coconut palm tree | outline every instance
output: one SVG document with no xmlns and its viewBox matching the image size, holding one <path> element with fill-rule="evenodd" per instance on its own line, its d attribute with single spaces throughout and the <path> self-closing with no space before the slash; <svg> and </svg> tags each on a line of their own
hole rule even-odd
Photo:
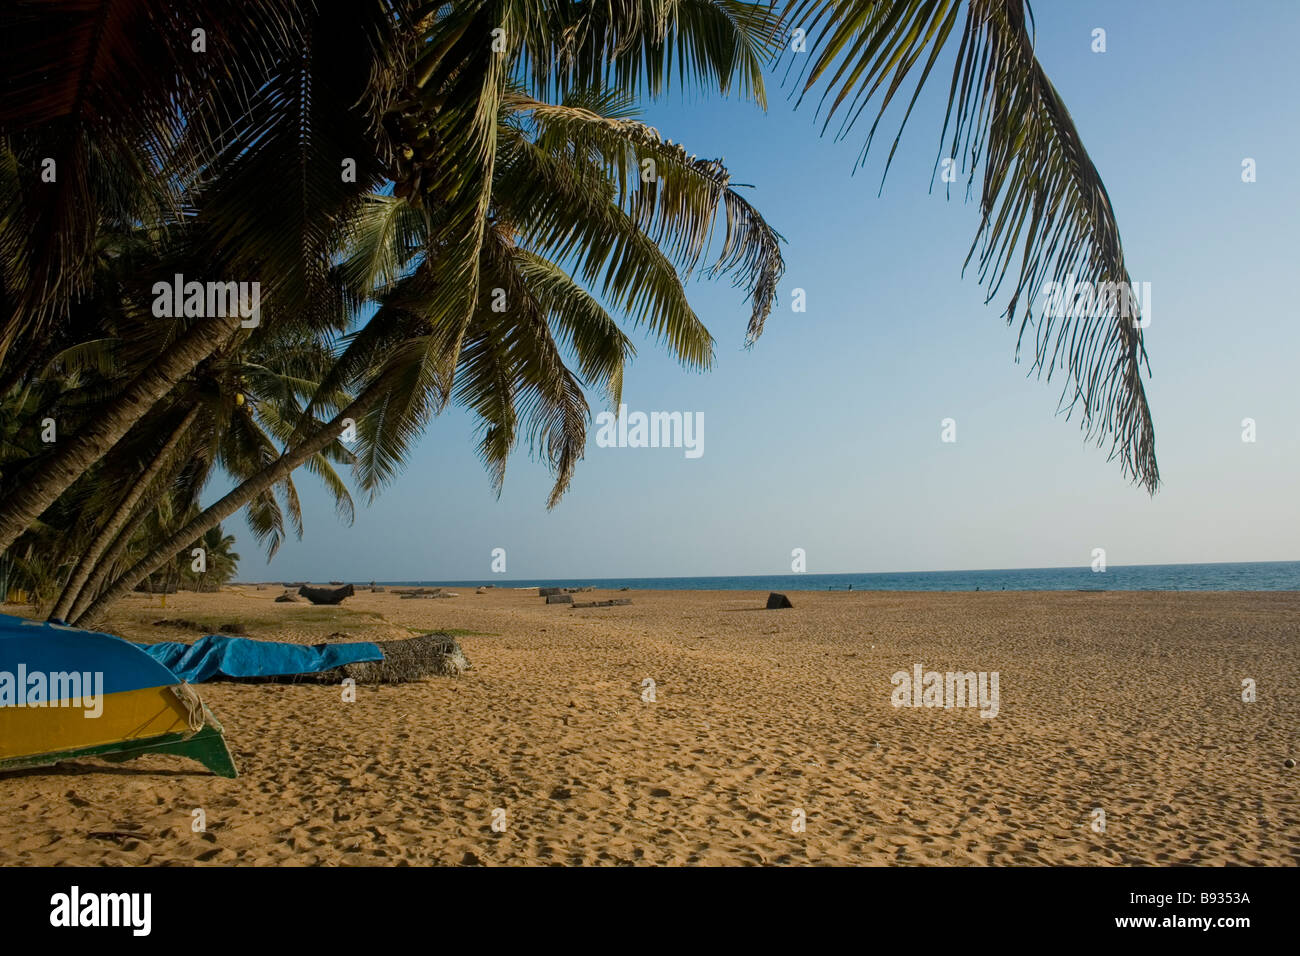
<svg viewBox="0 0 1300 956">
<path fill-rule="evenodd" d="M 197 513 L 197 496 L 217 469 L 238 484 L 256 474 L 279 455 L 277 443 L 291 432 L 306 401 L 314 397 L 324 407 L 334 407 L 347 396 L 342 393 L 325 400 L 318 381 L 329 362 L 329 350 L 318 343 L 276 343 L 275 347 L 256 359 L 253 349 L 209 366 L 194 380 L 190 408 L 173 430 L 161 424 L 148 451 L 154 457 L 142 477 L 128 488 L 76 566 L 50 616 L 76 620 L 104 586 L 124 569 L 117 560 L 132 547 L 140 556 L 142 523 L 169 493 L 190 503 L 182 509 L 188 518 Z M 286 522 L 300 538 L 304 534 L 301 507 L 293 478 L 288 475 L 250 499 L 246 511 L 248 525 L 270 559 L 286 536 Z M 335 443 L 307 459 L 306 466 L 332 493 L 339 516 L 351 521 L 354 507 L 347 486 L 332 466 L 353 461 L 350 451 Z M 183 493 L 175 490 L 177 477 L 190 475 Z M 128 470 L 108 467 L 104 473 L 119 476 Z M 158 537 L 145 539 L 151 551 Z M 158 446 L 158 435 L 166 433 L 166 440 Z"/>
<path fill-rule="evenodd" d="M 205 482 L 215 467 L 239 483 L 278 455 L 275 440 L 289 434 L 309 399 L 322 408 L 337 407 L 347 394 L 330 395 L 319 388 L 319 381 L 331 363 L 331 347 L 324 341 L 287 340 L 274 324 L 236 350 L 204 362 L 172 391 L 168 404 L 151 411 L 106 457 L 59 497 L 57 514 L 48 510 L 38 541 L 67 571 L 61 592 L 50 613 L 54 619 L 73 617 L 89 603 L 118 567 L 117 559 L 135 542 L 146 519 L 176 487 L 176 478 L 194 468 Z M 5 427 L 0 430 L 0 460 L 28 455 L 28 449 L 12 447 L 8 437 L 37 435 L 40 423 L 55 414 L 63 425 L 110 394 L 130 375 L 119 368 L 129 364 L 130 341 L 122 326 L 120 310 L 107 295 L 96 299 L 99 325 L 82 330 L 88 339 L 55 355 L 46 366 L 25 377 L 21 394 L 0 399 Z M 302 535 L 301 511 L 292 479 L 262 493 L 248 508 L 249 525 L 271 555 L 283 540 L 286 520 Z M 306 463 L 333 493 L 341 516 L 351 518 L 352 504 L 347 488 L 330 463 L 351 463 L 347 450 L 333 445 Z M 189 492 L 193 497 L 203 485 L 202 480 Z"/>
<path fill-rule="evenodd" d="M 206 477 L 214 464 L 239 483 L 276 455 L 272 433 L 283 437 L 309 400 L 329 409 L 348 396 L 321 391 L 318 386 L 333 354 L 327 337 L 303 338 L 292 323 L 270 322 L 245 340 L 230 343 L 194 369 L 100 461 L 60 496 L 66 521 L 47 516 L 46 524 L 57 531 L 40 538 L 68 573 L 50 615 L 57 619 L 76 616 L 121 567 L 117 564 L 151 512 L 190 463 L 201 462 Z M 167 272 L 180 262 L 173 245 L 141 241 L 142 230 L 133 228 L 122 234 L 101 235 L 90 293 L 74 304 L 59 331 L 61 350 L 14 376 L 9 392 L 0 397 L 0 469 L 12 483 L 22 483 L 25 468 L 39 460 L 41 422 L 60 429 L 74 428 L 115 395 L 152 356 L 151 327 L 138 305 L 139 276 Z M 283 538 L 285 513 L 301 535 L 301 519 L 292 480 L 264 493 L 249 509 L 250 526 L 272 555 Z M 351 462 L 348 452 L 335 446 L 307 463 L 334 493 L 341 515 L 351 517 L 351 496 L 328 462 Z M 284 512 L 274 499 L 282 496 Z"/>
<path fill-rule="evenodd" d="M 485 422 L 481 453 L 492 468 L 510 450 L 521 419 L 557 471 L 556 493 L 562 492 L 582 447 L 575 442 L 585 407 L 580 387 L 553 347 L 571 334 L 584 378 L 616 387 L 628 351 L 582 296 L 599 276 L 661 275 L 660 285 L 637 300 L 624 286 L 620 307 L 652 323 L 672 300 L 663 271 L 644 266 L 657 253 L 687 269 L 709 209 L 748 218 L 735 190 L 725 188 L 725 170 L 716 169 L 713 200 L 701 185 L 687 199 L 666 180 L 661 191 L 636 185 L 635 177 L 593 174 L 578 154 L 595 148 L 596 165 L 615 167 L 641 152 L 673 148 L 581 99 L 606 84 L 626 93 L 662 91 L 670 75 L 763 99 L 763 70 L 796 24 L 815 39 L 796 72 L 801 95 L 820 91 L 827 124 L 837 115 L 845 133 L 873 103 L 878 112 L 866 142 L 909 76 L 924 85 L 943 49 L 958 43 L 946 135 L 952 129 L 951 156 L 963 156 L 972 185 L 982 169 L 982 223 L 972 254 L 992 298 L 1019 259 L 1018 277 L 1006 313 L 1035 331 L 1035 370 L 1066 375 L 1063 405 L 1079 412 L 1087 435 L 1109 442 L 1126 473 L 1154 489 L 1159 480 L 1141 370 L 1146 358 L 1129 302 L 1100 315 L 1045 315 L 1035 304 L 1044 282 L 1073 272 L 1084 282 L 1127 282 L 1113 210 L 1073 123 L 1033 53 L 1033 27 L 1024 0 L 792 0 L 784 10 L 739 0 L 646 0 L 626 4 L 486 0 L 431 5 L 375 4 L 368 19 L 281 8 L 291 24 L 265 43 L 284 41 L 288 53 L 269 53 L 258 84 L 242 71 L 234 80 L 213 79 L 213 92 L 190 106 L 200 119 L 175 132 L 159 153 L 178 169 L 195 170 L 166 180 L 183 186 L 200 257 L 309 292 L 282 320 L 307 331 L 329 326 L 338 312 L 329 281 L 333 256 L 343 235 L 355 242 L 368 223 L 396 230 L 394 252 L 370 260 L 388 270 L 371 289 L 354 275 L 346 284 L 353 308 L 365 300 L 379 305 L 350 338 L 330 387 L 350 387 L 354 396 L 323 428 L 309 405 L 282 442 L 280 457 L 175 533 L 189 536 L 172 553 L 329 446 L 350 417 L 363 425 L 362 481 L 372 489 L 391 476 L 428 416 L 454 398 L 468 403 Z M 194 362 L 155 362 L 78 429 L 73 440 L 24 467 L 25 483 L 0 503 L 0 548 L 58 498 L 75 479 L 74 467 L 100 459 L 171 386 L 241 333 L 177 323 L 158 348 L 205 337 Z M 765 226 L 743 233 L 722 261 L 749 287 L 753 309 L 749 340 L 761 332 L 779 273 Z M 18 239 L 25 218 L 0 214 L 0 285 L 30 364 L 37 342 L 14 298 L 32 287 L 29 250 Z M 14 201 L 16 174 L 40 153 L 4 125 L 11 116 L 0 99 L 0 202 Z M 707 336 L 680 315 L 656 329 L 687 363 L 706 364 Z M 355 190 L 337 189 L 334 163 L 350 147 L 359 166 Z M 516 307 L 505 316 L 485 308 L 487 292 L 505 290 Z M 707 178 L 708 164 L 681 157 L 681 175 Z M 146 196 L 116 215 L 148 221 Z M 594 223 L 566 215 L 555 195 L 595 216 Z M 522 192 L 510 184 L 534 182 L 556 192 Z M 24 135 L 40 118 L 17 109 Z"/>
<path fill-rule="evenodd" d="M 233 578 L 237 571 L 240 555 L 232 550 L 235 543 L 235 536 L 225 534 L 219 524 L 206 532 L 199 541 L 204 553 L 204 570 L 196 574 L 192 570 L 192 561 L 185 565 L 190 579 L 194 579 L 195 591 L 216 590 Z"/>
<path fill-rule="evenodd" d="M 302 322 L 332 308 L 324 281 L 340 227 L 352 207 L 382 181 L 383 167 L 373 146 L 371 96 L 384 87 L 385 65 L 405 2 L 341 5 L 278 0 L 250 5 L 234 0 L 104 0 L 86 4 L 36 4 L 6 11 L 0 30 L 7 38 L 0 110 L 0 360 L 25 365 L 88 287 L 98 230 L 142 223 L 156 232 L 196 223 L 195 275 L 260 280 L 264 297 L 292 302 Z M 1 551 L 196 366 L 241 333 L 239 317 L 154 321 L 151 358 L 113 399 L 41 455 L 0 501 Z M 53 183 L 39 181 L 46 158 L 55 159 Z M 339 173 L 343 157 L 353 161 L 347 178 Z"/>
<path fill-rule="evenodd" d="M 690 305 L 680 276 L 705 262 L 708 273 L 733 276 L 752 298 L 751 330 L 761 328 L 783 269 L 779 236 L 733 185 L 723 164 L 695 159 L 631 117 L 630 98 L 611 92 L 575 91 L 560 105 L 547 105 L 513 88 L 498 109 L 500 152 L 476 272 L 485 289 L 468 322 L 458 316 L 458 296 L 442 279 L 437 213 L 396 196 L 373 195 L 357 219 L 348 256 L 339 267 L 351 298 L 378 308 L 350 338 L 322 387 L 358 382 L 356 398 L 325 427 L 289 436 L 283 456 L 167 538 L 88 607 L 81 620 L 89 622 L 177 552 L 338 437 L 349 418 L 358 426 L 357 474 L 363 488 L 373 493 L 396 473 L 410 443 L 433 414 L 454 400 L 475 412 L 483 427 L 479 451 L 498 490 L 521 427 L 556 475 L 549 503 L 558 503 L 584 450 L 589 411 L 583 387 L 599 389 L 616 407 L 632 343 L 601 300 L 625 315 L 633 327 L 645 324 L 689 367 L 708 368 L 714 340 Z M 643 159 L 656 160 L 656 179 L 640 176 Z M 721 218 L 724 238 L 719 246 L 708 241 Z M 565 349 L 576 357 L 577 374 L 566 365 Z"/>
<path fill-rule="evenodd" d="M 733 75 L 761 83 L 762 53 L 770 53 L 775 16 L 764 7 L 721 0 L 633 4 L 623 10 L 564 2 L 489 0 L 451 4 L 385 0 L 359 6 L 282 0 L 247 7 L 237 0 L 102 0 L 70 8 L 52 3 L 11 12 L 0 29 L 16 46 L 4 62 L 14 77 L 0 106 L 0 360 L 24 363 L 86 284 L 87 254 L 100 223 L 173 224 L 183 217 L 196 218 L 207 232 L 206 271 L 262 281 L 265 294 L 294 302 L 304 322 L 312 319 L 338 237 L 352 209 L 387 178 L 405 193 L 447 206 L 443 237 L 461 237 L 443 252 L 450 274 L 474 276 L 491 164 L 477 137 L 491 130 L 503 82 L 526 60 L 537 84 L 596 75 L 619 61 L 621 79 L 659 84 L 674 52 L 683 71 L 730 89 Z M 191 369 L 239 333 L 237 320 L 207 318 L 155 336 L 155 358 L 95 417 L 44 453 L 0 503 L 0 551 L 5 548 L 84 471 L 99 459 Z M 402 140 L 402 124 L 421 117 L 434 122 L 439 162 L 415 162 L 415 148 Z M 60 155 L 65 173 L 58 188 L 33 194 L 30 185 L 54 141 L 71 143 Z M 197 57 L 192 24 L 207 24 L 206 49 Z M 476 286 L 456 302 L 463 319 L 469 316 Z M 49 40 L 75 33 L 76 43 Z M 496 32 L 509 47 L 495 51 Z M 665 40 L 682 35 L 675 52 Z"/>
</svg>

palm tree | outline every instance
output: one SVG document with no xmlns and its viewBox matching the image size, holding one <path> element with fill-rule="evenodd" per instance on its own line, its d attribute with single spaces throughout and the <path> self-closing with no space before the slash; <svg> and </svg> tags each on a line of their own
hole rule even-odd
<svg viewBox="0 0 1300 956">
<path fill-rule="evenodd" d="M 496 0 L 442 4 L 394 0 L 354 7 L 280 0 L 241 20 L 229 0 L 203 0 L 200 9 L 171 0 L 103 1 L 72 13 L 38 7 L 13 20 L 22 50 L 11 68 L 24 77 L 58 77 L 56 97 L 19 83 L 27 98 L 0 99 L 0 173 L 11 168 L 13 214 L 0 216 L 0 260 L 11 259 L 13 290 L 42 288 L 25 264 L 55 252 L 26 244 L 32 222 L 61 237 L 52 217 L 24 206 L 18 172 L 35 166 L 47 131 L 57 126 L 85 139 L 127 114 L 106 138 L 117 164 L 104 162 L 95 151 L 75 154 L 78 179 L 103 184 L 109 196 L 158 186 L 201 187 L 196 197 L 164 188 L 151 204 L 107 207 L 113 222 L 175 223 L 166 210 L 177 206 L 203 226 L 207 268 L 260 279 L 310 320 L 318 309 L 308 293 L 321 291 L 334 244 L 354 207 L 387 178 L 400 194 L 438 210 L 443 281 L 461 290 L 442 304 L 461 317 L 450 343 L 459 342 L 478 295 L 477 272 L 491 182 L 492 132 L 506 82 L 522 71 L 538 90 L 587 88 L 603 77 L 658 92 L 675 61 L 682 76 L 762 98 L 762 65 L 775 52 L 777 15 L 766 6 L 722 0 L 648 0 L 619 9 L 573 3 Z M 0 503 L 0 549 L 4 548 L 199 362 L 239 334 L 234 322 L 204 320 L 160 337 L 155 359 L 95 417 L 43 455 Z M 64 242 L 48 271 L 82 280 L 84 252 L 102 215 L 85 191 L 75 204 L 77 239 Z M 2 340 L 38 348 L 39 332 L 52 322 L 11 295 Z M 188 44 L 190 23 L 239 24 L 218 30 L 221 51 L 203 62 L 235 66 L 196 68 L 176 51 Z M 144 67 L 136 51 L 161 45 L 155 64 L 161 75 L 133 87 L 133 74 Z M 73 28 L 92 38 L 63 46 L 37 40 Z M 339 177 L 340 156 L 356 163 L 352 179 Z M 96 46 L 97 31 L 110 32 L 114 42 Z M 509 39 L 507 49 L 493 50 L 496 34 Z M 405 137 L 414 122 L 426 137 Z"/>
<path fill-rule="evenodd" d="M 557 106 L 543 103 L 514 90 L 503 101 L 498 114 L 500 152 L 477 271 L 485 291 L 467 323 L 458 318 L 455 292 L 438 280 L 443 261 L 436 256 L 440 225 L 428 210 L 394 196 L 373 196 L 358 218 L 348 256 L 340 267 L 352 298 L 377 303 L 378 309 L 352 337 L 323 386 L 363 380 L 358 396 L 325 427 L 291 437 L 282 457 L 161 542 L 87 609 L 81 620 L 88 622 L 201 533 L 238 510 L 339 435 L 348 417 L 358 423 L 358 480 L 372 494 L 395 474 L 410 443 L 434 413 L 454 400 L 473 410 L 483 425 L 479 451 L 499 491 L 521 424 L 557 476 L 549 504 L 558 503 L 584 450 L 589 412 L 583 385 L 600 389 L 616 407 L 632 343 L 598 299 L 614 303 L 635 325 L 646 323 L 689 367 L 708 368 L 714 340 L 690 306 L 680 275 L 703 262 L 717 218 L 723 218 L 725 237 L 707 272 L 734 275 L 753 300 L 750 330 L 761 329 L 783 268 L 778 235 L 730 183 L 726 169 L 718 162 L 697 160 L 632 119 L 629 98 L 607 92 L 579 91 Z M 657 159 L 658 179 L 644 182 L 639 175 L 642 158 Z M 571 276 L 562 263 L 598 289 L 599 299 Z M 564 347 L 576 354 L 578 375 L 564 364 Z M 506 311 L 494 310 L 497 289 L 505 293 Z"/>
<path fill-rule="evenodd" d="M 383 167 L 373 147 L 371 100 L 384 85 L 382 68 L 406 2 L 349 6 L 278 0 L 246 6 L 241 0 L 142 0 L 31 6 L 9 11 L 1 27 L 15 48 L 6 50 L 4 96 L 0 98 L 0 360 L 25 364 L 89 285 L 97 230 L 143 223 L 155 231 L 193 222 L 202 238 L 192 258 L 199 275 L 235 276 L 262 282 L 264 296 L 293 302 L 301 322 L 332 310 L 324 283 L 339 227 L 352 207 L 381 182 Z M 41 456 L 0 502 L 0 551 L 6 548 L 85 471 L 103 456 L 193 368 L 240 333 L 239 316 L 174 322 L 169 329 L 153 331 L 154 355 L 111 401 Z M 56 160 L 57 180 L 47 188 L 33 185 L 47 156 Z M 197 22 L 206 27 L 206 51 L 197 56 L 191 31 Z M 339 157 L 354 159 L 354 178 L 340 177 Z"/>
<path fill-rule="evenodd" d="M 695 161 L 627 117 L 603 88 L 658 93 L 676 64 L 681 78 L 764 99 L 763 73 L 793 23 L 817 37 L 798 77 L 802 94 L 821 88 L 827 124 L 838 113 L 845 133 L 874 99 L 882 113 L 915 68 L 919 91 L 948 42 L 959 40 L 944 136 L 953 128 L 951 152 L 983 172 L 979 266 L 992 298 L 1019 254 L 1021 268 L 1006 314 L 1035 329 L 1035 370 L 1067 372 L 1063 403 L 1098 441 L 1109 440 L 1126 473 L 1154 489 L 1158 482 L 1150 415 L 1139 373 L 1145 360 L 1140 330 L 1121 306 L 1098 318 L 1045 315 L 1033 307 L 1044 282 L 1072 272 L 1092 283 L 1128 281 L 1113 210 L 1072 122 L 1036 59 L 1025 0 L 793 0 L 784 11 L 738 0 L 647 0 L 617 5 L 525 0 L 367 6 L 367 17 L 298 8 L 285 0 L 263 64 L 211 80 L 211 92 L 175 100 L 196 118 L 174 129 L 175 113 L 115 132 L 115 157 L 152 144 L 131 170 L 175 169 L 160 199 L 155 175 L 108 176 L 118 167 L 86 152 L 87 174 L 141 196 L 89 208 L 96 223 L 161 223 L 179 261 L 215 263 L 296 293 L 276 319 L 309 337 L 338 327 L 340 291 L 354 318 L 364 304 L 377 309 L 353 331 L 324 387 L 353 397 L 316 415 L 316 399 L 285 423 L 278 455 L 143 557 L 95 602 L 96 611 L 140 577 L 335 443 L 348 417 L 362 425 L 359 475 L 371 493 L 392 475 L 429 416 L 455 399 L 474 409 L 485 426 L 479 451 L 498 481 L 521 424 L 556 471 L 555 503 L 581 454 L 585 423 L 584 382 L 616 393 L 631 345 L 597 299 L 648 325 L 689 365 L 707 367 L 712 341 L 679 292 L 678 274 L 701 262 L 703 238 L 721 210 L 734 227 L 712 269 L 735 275 L 751 295 L 750 342 L 761 332 L 781 272 L 778 238 L 729 185 L 722 165 Z M 158 339 L 154 355 L 54 451 L 21 459 L 23 478 L 0 502 L 0 549 L 6 547 L 196 367 L 241 340 L 242 331 L 178 322 Z M 33 330 L 64 332 L 71 292 L 49 316 L 16 305 L 53 272 L 84 275 L 84 263 L 31 266 L 50 250 L 25 244 L 25 223 L 43 221 L 21 205 L 18 173 L 38 156 L 46 119 L 84 134 L 85 113 L 39 96 L 33 108 L 0 98 L 0 300 L 19 360 L 0 374 L 0 387 L 22 377 L 45 347 Z M 655 158 L 665 178 L 642 185 L 628 159 Z M 181 63 L 167 68 L 166 90 L 200 88 Z M 355 187 L 339 186 L 338 156 L 356 156 Z M 22 64 L 36 76 L 56 59 L 47 44 Z M 504 289 L 512 309 L 498 314 L 484 304 L 491 290 Z M 91 86 L 106 117 L 125 105 Z M 342 272 L 330 268 L 345 238 L 354 252 Z M 86 65 L 99 53 L 83 44 L 67 57 Z M 577 376 L 561 360 L 565 347 L 578 354 Z M 166 0 L 140 0 L 153 10 L 176 12 Z"/>
<path fill-rule="evenodd" d="M 348 396 L 321 390 L 318 383 L 331 362 L 331 347 L 326 340 L 302 340 L 283 324 L 269 324 L 242 345 L 206 360 L 110 452 L 59 499 L 61 519 L 48 512 L 42 544 L 71 564 L 51 618 L 74 618 L 121 568 L 117 560 L 136 542 L 145 521 L 166 495 L 174 493 L 176 478 L 188 470 L 200 481 L 189 492 L 196 496 L 215 464 L 239 483 L 277 455 L 272 435 L 285 436 L 309 399 L 323 408 L 335 407 Z M 117 262 L 98 272 L 92 322 L 78 330 L 85 340 L 53 355 L 48 363 L 18 378 L 23 390 L 0 399 L 5 427 L 0 430 L 0 470 L 7 459 L 28 460 L 39 423 L 55 416 L 64 428 L 130 378 L 134 332 L 130 307 L 114 297 Z M 276 486 L 283 508 L 269 489 L 249 506 L 249 524 L 272 555 L 284 536 L 285 516 L 302 535 L 301 515 L 293 482 L 287 478 Z M 351 454 L 334 446 L 307 463 L 334 494 L 341 516 L 352 517 L 351 496 L 329 461 L 351 463 Z"/>
<path fill-rule="evenodd" d="M 201 592 L 209 589 L 209 583 L 214 591 L 233 578 L 237 570 L 240 555 L 232 550 L 236 540 L 233 535 L 225 535 L 219 524 L 206 532 L 200 540 L 204 553 L 204 570 L 198 574 L 194 589 Z M 189 576 L 194 577 L 194 572 L 190 571 Z M 185 567 L 192 566 L 192 562 Z"/>
<path fill-rule="evenodd" d="M 719 57 L 715 57 L 716 62 L 709 60 L 713 53 L 701 53 L 698 59 L 702 62 L 712 62 L 710 67 L 719 78 L 720 85 L 727 86 L 731 79 L 731 75 L 734 69 L 750 69 L 757 73 L 758 65 L 758 60 L 754 60 L 751 56 L 747 61 L 745 56 L 737 56 L 735 51 L 726 51 Z M 563 389 L 566 394 L 555 395 L 556 401 L 561 402 L 568 402 L 568 412 L 560 412 L 560 418 L 567 419 L 569 435 L 576 431 L 572 424 L 576 421 L 575 410 L 581 401 L 581 396 L 572 381 L 562 382 L 564 387 Z M 562 454 L 567 461 L 564 468 L 565 477 L 572 472 L 572 463 L 576 461 L 577 455 L 570 444 L 567 453 L 555 453 Z M 279 479 L 287 474 L 291 470 L 292 464 L 286 461 L 278 465 L 278 474 L 265 476 L 267 480 L 273 481 Z M 462 311 L 464 307 L 464 302 L 454 303 L 442 302 L 440 307 L 445 308 L 450 304 L 451 308 L 460 308 Z M 449 343 L 453 343 L 458 347 L 463 340 L 464 328 L 461 328 L 459 338 L 451 338 Z M 446 44 L 439 39 L 437 43 L 430 43 L 430 47 L 435 48 L 440 48 L 446 51 Z M 435 23 L 435 26 L 446 26 L 447 22 L 456 21 L 455 13 L 454 16 L 448 17 L 440 23 Z M 374 401 L 378 396 L 378 388 L 369 395 L 363 395 L 370 401 Z M 455 70 L 460 76 L 460 85 L 464 87 L 464 75 L 469 75 L 463 70 Z M 429 78 L 430 73 L 425 70 L 424 65 L 420 65 L 421 76 L 425 79 Z M 357 405 L 349 409 L 353 414 L 358 414 L 363 406 Z M 437 246 L 439 241 L 441 243 L 443 238 L 439 237 L 430 242 L 430 246 Z M 454 262 L 454 256 L 450 256 L 442 255 L 441 260 Z M 559 378 L 552 377 L 550 384 L 553 390 L 555 387 L 556 381 L 560 381 Z M 662 30 L 662 23 L 654 22 L 654 29 L 658 30 Z M 441 218 L 444 229 L 448 219 L 447 215 L 442 215 Z M 742 27 L 748 21 L 745 17 L 741 17 L 739 22 Z M 720 25 L 716 21 L 712 27 L 716 36 L 716 28 Z M 223 501 L 220 505 L 230 505 L 230 501 Z M 731 28 L 734 34 L 738 26 L 734 25 Z M 408 404 L 405 409 L 408 411 L 414 406 Z M 252 489 L 241 489 L 245 492 L 252 492 Z M 430 60 L 430 64 L 436 65 L 434 61 Z M 396 112 L 397 111 L 390 111 L 390 116 Z M 432 273 L 434 269 L 429 269 L 428 272 Z M 454 360 L 452 360 L 451 366 L 454 367 Z M 446 163 L 443 163 L 443 168 L 446 168 Z M 402 181 L 397 184 L 402 187 Z M 430 187 L 430 194 L 432 194 L 432 187 Z M 762 21 L 762 16 L 757 19 Z M 442 268 L 445 273 L 447 268 Z M 442 206 L 448 206 L 444 202 Z M 567 483 L 567 476 L 564 481 Z M 500 74 L 503 78 L 505 74 Z M 433 196 L 428 196 L 428 198 L 433 198 Z M 428 60 L 427 56 L 424 60 Z M 424 395 L 428 395 L 427 391 Z M 585 405 L 581 407 L 585 409 Z"/>
<path fill-rule="evenodd" d="M 93 599 L 125 569 L 117 560 L 134 545 L 137 557 L 152 550 L 160 536 L 143 538 L 148 545 L 142 553 L 138 531 L 168 493 L 191 503 L 183 509 L 187 519 L 193 517 L 199 493 L 217 466 L 238 484 L 256 474 L 278 456 L 276 441 L 285 439 L 309 398 L 334 408 L 348 397 L 342 392 L 327 400 L 318 383 L 329 362 L 329 350 L 319 343 L 254 340 L 244 351 L 209 367 L 195 383 L 190 411 L 158 450 L 146 474 L 174 477 L 148 485 L 142 480 L 130 488 L 95 541 L 113 540 L 112 548 L 96 555 L 88 548 L 51 615 L 76 621 Z M 303 532 L 301 508 L 293 478 L 285 476 L 250 499 L 247 508 L 248 525 L 271 558 L 284 539 L 286 520 L 300 538 Z M 351 496 L 332 464 L 353 462 L 351 452 L 334 443 L 307 459 L 306 466 L 331 492 L 339 515 L 349 521 L 354 514 Z M 178 492 L 175 478 L 185 475 L 189 479 Z M 120 475 L 122 471 L 109 468 L 106 473 Z M 187 430 L 182 439 L 176 437 L 183 427 Z"/>
<path fill-rule="evenodd" d="M 196 404 L 187 411 L 168 434 L 144 467 L 113 506 L 82 551 L 50 613 L 50 619 L 65 620 L 98 563 L 127 525 L 140 502 L 151 489 L 155 480 L 175 459 L 175 455 L 200 416 L 201 408 Z"/>
</svg>

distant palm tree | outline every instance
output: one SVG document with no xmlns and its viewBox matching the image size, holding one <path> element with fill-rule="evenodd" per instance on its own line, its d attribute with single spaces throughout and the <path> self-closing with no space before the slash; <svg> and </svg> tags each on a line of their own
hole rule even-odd
<svg viewBox="0 0 1300 956">
<path fill-rule="evenodd" d="M 232 550 L 235 543 L 234 535 L 226 535 L 219 525 L 208 530 L 199 541 L 204 551 L 205 561 L 205 570 L 199 574 L 196 589 L 201 592 L 211 588 L 215 590 L 232 579 L 237 571 L 240 555 Z"/>
</svg>

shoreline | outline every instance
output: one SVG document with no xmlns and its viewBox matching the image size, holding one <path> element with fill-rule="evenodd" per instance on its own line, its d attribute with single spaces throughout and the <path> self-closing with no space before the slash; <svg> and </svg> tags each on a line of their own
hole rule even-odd
<svg viewBox="0 0 1300 956">
<path fill-rule="evenodd" d="M 1026 591 L 1081 590 L 1158 591 L 1300 591 L 1300 561 L 1212 562 L 1146 565 L 1106 565 L 1104 554 L 1096 556 L 1092 565 L 1066 567 L 883 572 L 791 572 L 756 574 L 653 577 L 525 577 L 503 580 L 497 574 L 478 579 L 373 581 L 377 586 L 390 587 L 496 588 L 515 590 L 552 586 L 642 590 L 758 590 L 793 591 L 856 590 L 943 591 L 1005 590 Z M 300 583 L 280 581 L 241 582 L 247 587 L 296 586 Z M 351 581 L 356 588 L 370 585 L 369 581 Z"/>
</svg>

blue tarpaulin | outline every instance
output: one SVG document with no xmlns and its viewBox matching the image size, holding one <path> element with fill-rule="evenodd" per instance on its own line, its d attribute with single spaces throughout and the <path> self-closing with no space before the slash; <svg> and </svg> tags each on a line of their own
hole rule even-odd
<svg viewBox="0 0 1300 956">
<path fill-rule="evenodd" d="M 304 645 L 208 634 L 192 644 L 173 642 L 135 645 L 182 679 L 191 682 L 202 682 L 220 676 L 235 678 L 265 677 L 317 673 L 352 663 L 384 660 L 378 645 L 364 642 L 337 644 Z"/>
</svg>

